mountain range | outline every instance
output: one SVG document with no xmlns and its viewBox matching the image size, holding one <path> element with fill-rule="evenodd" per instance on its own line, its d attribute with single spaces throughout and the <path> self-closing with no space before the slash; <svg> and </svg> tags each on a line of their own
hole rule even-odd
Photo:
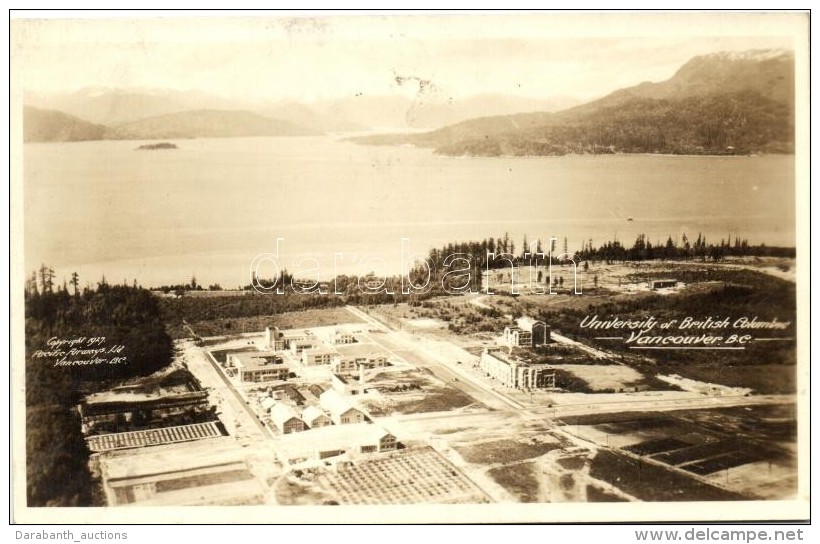
<svg viewBox="0 0 820 544">
<path fill-rule="evenodd" d="M 74 116 L 55 110 L 45 110 L 25 105 L 23 113 L 24 142 L 57 142 L 95 140 L 105 139 L 107 127 L 89 122 Z"/>
<path fill-rule="evenodd" d="M 367 144 L 411 144 L 433 148 L 438 153 L 448 155 L 497 156 L 504 155 L 561 155 L 569 153 L 631 153 L 728 154 L 794 151 L 794 58 L 791 52 L 780 50 L 754 50 L 745 52 L 717 53 L 696 57 L 685 64 L 668 80 L 657 83 L 648 82 L 616 91 L 600 99 L 557 112 L 537 112 L 485 117 L 466 121 L 421 134 L 390 134 L 358 137 L 354 141 Z"/>
<path fill-rule="evenodd" d="M 526 98 L 501 95 L 481 95 L 458 99 L 442 93 L 418 93 L 415 97 L 358 95 L 307 103 L 231 99 L 196 91 L 117 89 L 90 87 L 69 94 L 47 95 L 25 94 L 24 135 L 26 142 L 72 141 L 106 139 L 156 139 L 258 136 L 292 136 L 360 132 L 381 128 L 388 133 L 350 138 L 362 144 L 411 144 L 433 148 L 436 153 L 451 155 L 560 155 L 568 153 L 660 153 L 721 154 L 767 152 L 794 152 L 794 58 L 791 52 L 779 50 L 714 53 L 693 58 L 666 81 L 636 85 L 583 104 L 568 97 Z"/>
<path fill-rule="evenodd" d="M 291 136 L 372 131 L 374 126 L 390 130 L 431 129 L 472 118 L 482 113 L 508 114 L 525 109 L 539 108 L 554 110 L 579 102 L 570 98 L 533 99 L 501 95 L 482 95 L 461 99 L 427 95 L 414 97 L 358 95 L 308 103 L 277 101 L 228 99 L 202 92 L 147 89 L 113 89 L 101 87 L 89 87 L 70 93 L 47 95 L 26 92 L 24 114 L 25 142 L 75 141 L 101 139 L 138 139 L 259 136 Z"/>
</svg>

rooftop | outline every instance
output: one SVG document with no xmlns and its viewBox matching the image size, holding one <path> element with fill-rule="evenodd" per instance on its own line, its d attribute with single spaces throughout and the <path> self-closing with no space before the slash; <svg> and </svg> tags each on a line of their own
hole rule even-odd
<svg viewBox="0 0 820 544">
<path fill-rule="evenodd" d="M 91 394 L 84 399 L 85 404 L 89 407 L 106 405 L 111 404 L 122 404 L 145 403 L 171 401 L 182 401 L 186 399 L 198 399 L 207 397 L 207 391 L 188 391 L 182 392 L 175 390 L 168 391 L 162 388 L 158 388 L 150 391 L 104 391 Z"/>
<path fill-rule="evenodd" d="M 298 414 L 289 406 L 282 403 L 276 403 L 271 409 L 271 419 L 279 426 L 284 423 L 293 418 L 300 419 Z"/>
<path fill-rule="evenodd" d="M 336 349 L 343 357 L 355 357 L 382 356 L 386 358 L 388 356 L 381 347 L 376 344 L 370 343 L 357 343 L 353 344 L 346 344 L 337 346 Z"/>
<path fill-rule="evenodd" d="M 259 402 L 260 406 L 263 410 L 268 411 L 276 404 L 276 402 L 273 398 L 269 397 L 263 397 Z"/>
<path fill-rule="evenodd" d="M 533 363 L 532 361 L 521 359 L 509 354 L 502 348 L 486 349 L 487 354 L 509 365 L 522 366 L 533 366 L 537 367 L 542 366 L 550 366 L 545 363 Z"/>
<path fill-rule="evenodd" d="M 309 406 L 302 411 L 302 419 L 307 422 L 313 421 L 317 418 L 323 416 L 327 417 L 323 410 L 315 406 Z"/>
<path fill-rule="evenodd" d="M 338 354 L 336 350 L 330 347 L 321 346 L 314 348 L 310 348 L 303 351 L 305 353 L 309 356 L 312 355 L 320 355 L 329 354 L 333 355 Z"/>
<path fill-rule="evenodd" d="M 283 362 L 282 356 L 270 350 L 269 352 L 241 352 L 232 354 L 235 358 L 237 362 L 237 367 L 246 370 L 255 370 L 270 367 L 274 365 L 280 366 Z"/>
<path fill-rule="evenodd" d="M 318 397 L 323 393 L 325 389 L 321 386 L 317 384 L 311 384 L 308 388 L 308 389 L 314 396 Z"/>
<path fill-rule="evenodd" d="M 533 326 L 536 324 L 545 324 L 544 322 L 539 320 L 528 317 L 524 316 L 526 317 L 521 317 L 516 320 L 517 324 L 520 328 L 528 331 L 532 331 Z"/>
<path fill-rule="evenodd" d="M 84 401 L 89 405 L 100 403 L 119 403 L 148 402 L 171 399 L 197 397 L 196 393 L 202 392 L 201 387 L 188 370 L 174 364 L 145 377 L 133 378 L 126 383 L 107 390 L 89 394 Z"/>
<path fill-rule="evenodd" d="M 282 332 L 283 337 L 289 339 L 311 337 L 315 336 L 309 331 L 302 329 L 292 329 L 290 330 L 286 330 Z"/>
<path fill-rule="evenodd" d="M 284 435 L 278 439 L 279 445 L 289 452 L 302 451 L 308 452 L 318 449 L 324 450 L 347 447 L 353 445 L 365 445 L 375 443 L 390 432 L 379 425 L 364 423 L 354 423 L 356 424 L 334 425 L 312 429 L 308 432 Z"/>
<path fill-rule="evenodd" d="M 334 390 L 331 389 L 324 392 L 319 398 L 323 408 L 334 414 L 342 414 L 351 409 L 355 408 L 350 402 Z"/>
</svg>

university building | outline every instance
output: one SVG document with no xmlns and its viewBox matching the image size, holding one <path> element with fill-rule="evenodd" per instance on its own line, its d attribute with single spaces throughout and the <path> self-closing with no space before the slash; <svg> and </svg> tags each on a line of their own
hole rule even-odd
<svg viewBox="0 0 820 544">
<path fill-rule="evenodd" d="M 342 327 L 332 327 L 334 328 L 323 329 L 319 332 L 316 333 L 321 336 L 323 341 L 327 344 L 334 345 L 343 345 L 352 344 L 357 342 L 355 335 L 348 330 Z"/>
<path fill-rule="evenodd" d="M 352 344 L 348 345 L 340 345 L 337 349 L 339 356 L 331 365 L 332 372 L 336 374 L 346 374 L 350 375 L 357 374 L 360 368 L 369 369 L 378 368 L 387 366 L 387 357 L 376 348 L 371 345 L 357 344 Z"/>
<path fill-rule="evenodd" d="M 517 320 L 516 326 L 511 326 L 505 327 L 502 336 L 502 343 L 509 347 L 541 346 L 550 342 L 550 332 L 546 325 L 543 321 L 535 320 L 528 317 L 522 317 Z"/>
<path fill-rule="evenodd" d="M 265 332 L 265 347 L 270 350 L 279 351 L 286 349 L 286 343 L 285 336 L 278 327 L 273 327 L 273 329 L 266 327 Z"/>
<path fill-rule="evenodd" d="M 517 389 L 532 389 L 555 388 L 555 369 L 546 364 L 523 361 L 504 354 L 502 349 L 498 348 L 492 349 L 485 348 L 480 358 L 479 367 L 490 377 L 498 381 L 504 386 Z"/>
<path fill-rule="evenodd" d="M 228 358 L 226 372 L 230 376 L 237 376 L 241 383 L 254 383 L 278 380 L 287 380 L 290 370 L 285 364 L 282 356 L 274 352 L 241 352 L 229 354 Z"/>
<path fill-rule="evenodd" d="M 301 359 L 304 366 L 330 365 L 339 355 L 335 349 L 323 347 L 305 349 L 301 353 Z"/>
</svg>

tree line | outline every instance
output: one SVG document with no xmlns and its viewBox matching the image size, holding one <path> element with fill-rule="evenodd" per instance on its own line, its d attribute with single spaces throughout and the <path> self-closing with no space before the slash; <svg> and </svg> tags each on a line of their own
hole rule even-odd
<svg viewBox="0 0 820 544">
<path fill-rule="evenodd" d="M 750 256 L 795 257 L 795 248 L 748 244 L 748 239 L 729 236 L 716 243 L 710 241 L 700 232 L 694 241 L 684 233 L 678 241 L 669 236 L 664 243 L 652 243 L 645 234 L 638 234 L 632 246 L 623 245 L 618 239 L 605 242 L 599 246 L 594 245 L 592 239 L 585 241 L 579 250 L 570 251 L 567 237 L 563 237 L 562 241 L 554 237 L 545 244 L 540 238 L 530 241 L 526 235 L 518 246 L 508 233 L 498 238 L 489 237 L 478 241 L 454 242 L 429 250 L 428 261 L 437 269 L 445 268 L 445 262 L 451 255 L 458 254 L 468 256 L 479 269 L 508 268 L 510 260 L 517 265 L 535 261 L 539 264 L 560 264 L 572 260 L 578 263 L 585 260 L 602 261 L 633 261 L 675 259 L 687 260 L 694 259 L 717 261 L 729 256 Z"/>
<path fill-rule="evenodd" d="M 110 285 L 104 278 L 94 287 L 79 288 L 79 276 L 74 273 L 70 284 L 55 285 L 53 270 L 44 265 L 30 277 L 25 286 L 25 341 L 27 498 L 29 506 L 82 506 L 99 504 L 102 499 L 88 469 L 89 452 L 82 435 L 76 407 L 85 395 L 108 388 L 126 378 L 147 375 L 166 366 L 171 360 L 173 347 L 160 315 L 158 300 L 149 291 L 135 286 Z M 56 366 L 56 356 L 36 356 L 36 352 L 48 352 L 50 339 L 104 338 L 103 347 L 123 346 L 116 356 L 125 358 L 122 364 L 100 364 L 85 366 Z"/>
</svg>

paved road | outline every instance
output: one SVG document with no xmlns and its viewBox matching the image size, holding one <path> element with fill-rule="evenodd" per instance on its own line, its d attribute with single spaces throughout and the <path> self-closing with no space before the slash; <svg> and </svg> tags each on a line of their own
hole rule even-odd
<svg viewBox="0 0 820 544">
<path fill-rule="evenodd" d="M 465 372 L 459 370 L 452 353 L 439 352 L 434 348 L 425 345 L 425 340 L 413 337 L 410 333 L 394 330 L 385 324 L 357 308 L 350 306 L 346 307 L 352 314 L 366 322 L 370 326 L 389 335 L 391 340 L 405 349 L 397 349 L 393 347 L 392 351 L 411 364 L 428 370 L 441 380 L 469 395 L 487 407 L 498 410 L 521 410 L 523 405 L 496 391 L 476 380 Z M 374 342 L 379 343 L 379 336 L 372 336 Z"/>
<path fill-rule="evenodd" d="M 395 330 L 359 309 L 349 306 L 348 310 L 374 328 L 389 334 L 391 339 L 408 348 L 394 351 L 413 365 L 428 369 L 438 377 L 465 392 L 489 407 L 503 411 L 515 411 L 526 417 L 555 419 L 567 416 L 632 411 L 665 411 L 715 408 L 764 404 L 785 404 L 796 402 L 793 395 L 746 396 L 740 395 L 711 396 L 701 395 L 682 395 L 646 394 L 590 395 L 581 402 L 556 404 L 552 406 L 525 406 L 494 390 L 457 367 L 452 354 L 437 353 L 433 343 L 426 347 L 424 339 L 414 338 L 410 333 Z M 559 340 L 577 346 L 595 356 L 609 358 L 609 354 L 561 336 Z M 560 394 L 555 398 L 560 401 Z"/>
<path fill-rule="evenodd" d="M 575 415 L 580 415 L 637 411 L 665 411 L 720 408 L 738 406 L 769 404 L 788 404 L 797 401 L 793 395 L 768 395 L 766 396 L 703 396 L 688 398 L 668 398 L 648 397 L 642 398 L 594 401 L 576 404 L 556 405 L 552 407 L 539 407 L 531 408 L 528 412 L 532 414 L 539 414 L 547 416 L 551 419 Z"/>
</svg>

